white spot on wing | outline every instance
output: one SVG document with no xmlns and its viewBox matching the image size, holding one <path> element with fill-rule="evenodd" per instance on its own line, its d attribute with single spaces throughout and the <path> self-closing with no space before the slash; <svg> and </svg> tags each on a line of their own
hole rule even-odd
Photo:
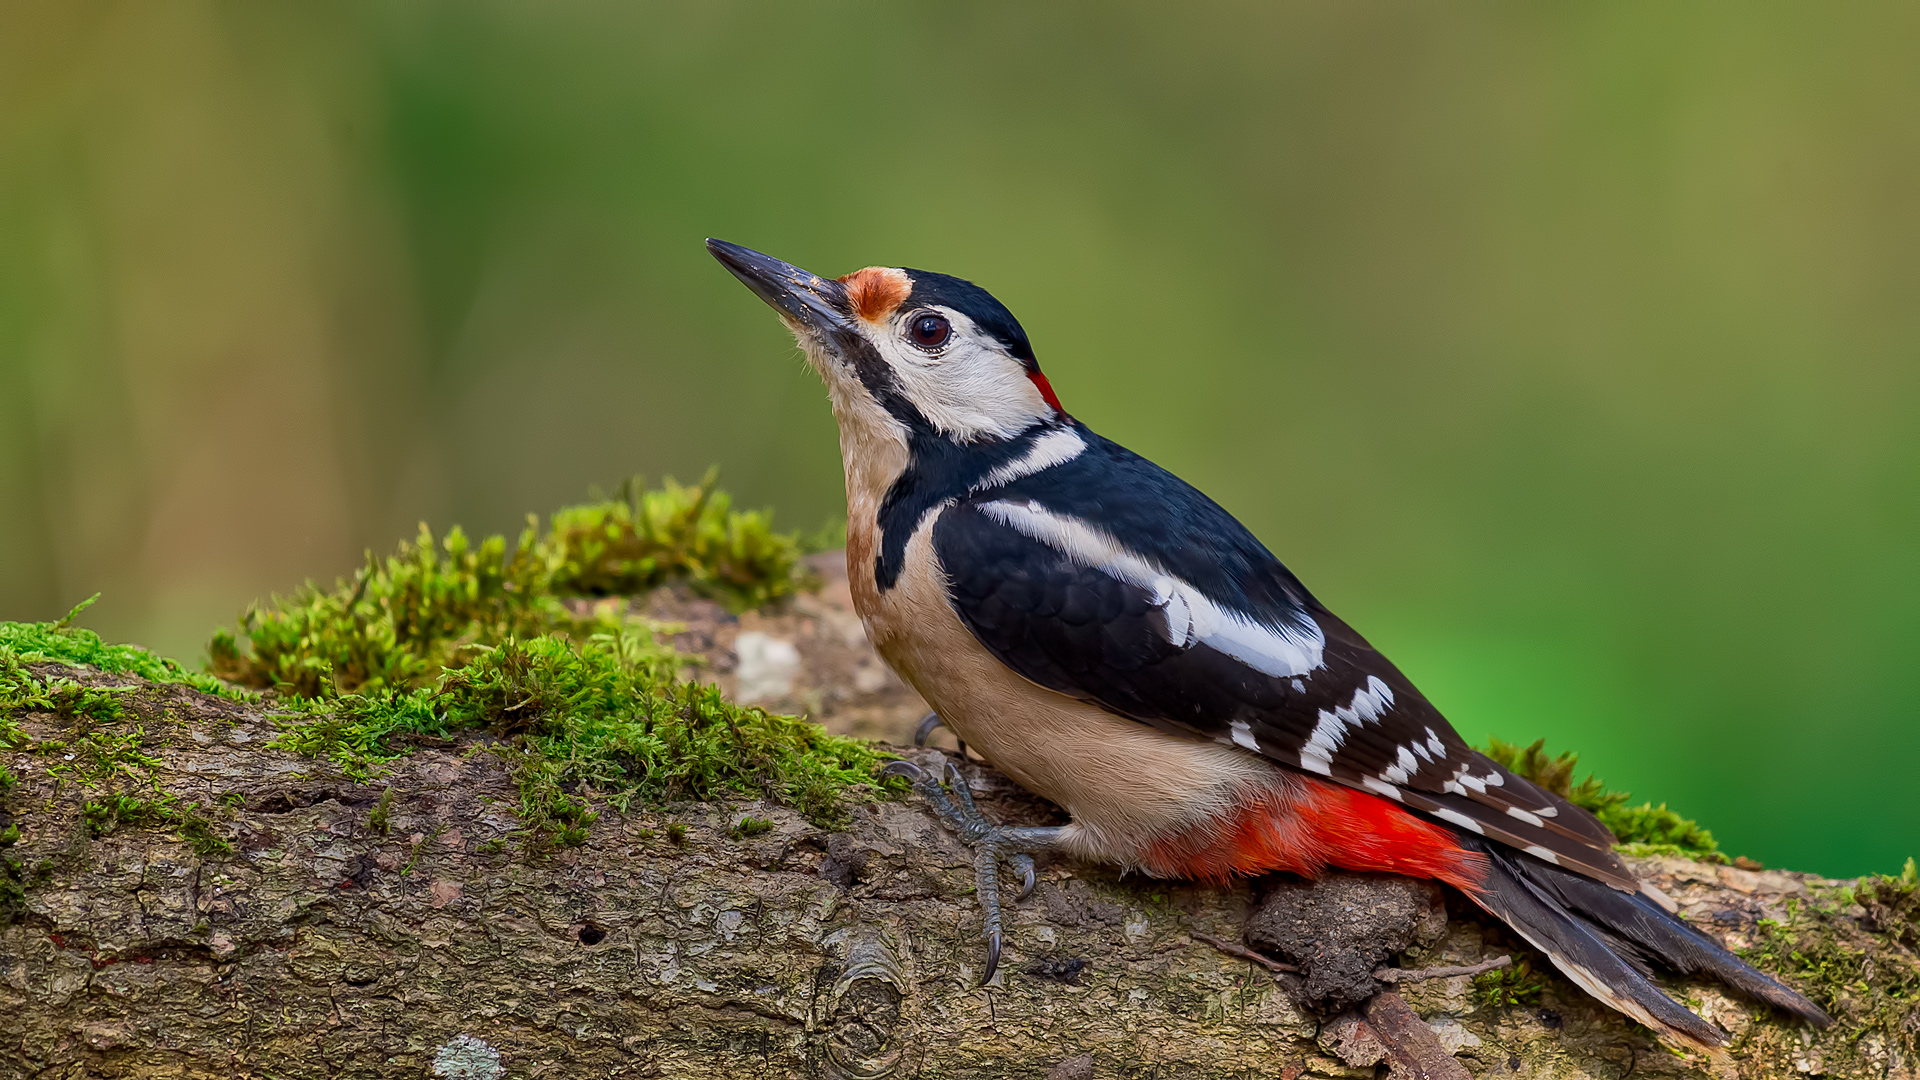
<svg viewBox="0 0 1920 1080">
<path fill-rule="evenodd" d="M 1510 806 L 1506 808 L 1506 813 L 1511 816 L 1537 827 L 1543 827 L 1544 823 L 1541 817 L 1534 813 L 1518 807 Z"/>
<path fill-rule="evenodd" d="M 1454 810 L 1443 808 L 1439 808 L 1432 811 L 1435 816 L 1450 823 L 1469 830 L 1475 833 L 1484 834 L 1484 828 L 1479 822 L 1466 815 Z"/>
<path fill-rule="evenodd" d="M 1317 624 L 1303 615 L 1303 625 L 1267 625 L 1216 603 L 1191 584 L 1169 574 L 1086 522 L 1053 512 L 1033 501 L 996 500 L 977 507 L 986 516 L 1052 547 L 1080 563 L 1150 592 L 1168 616 L 1168 640 L 1184 645 L 1190 641 L 1205 644 L 1264 674 L 1280 678 L 1304 674 L 1321 666 L 1325 638 Z"/>
<path fill-rule="evenodd" d="M 1377 676 L 1369 675 L 1366 687 L 1356 692 L 1350 707 L 1361 721 L 1376 722 L 1393 705 L 1393 695 L 1390 687 Z"/>
<path fill-rule="evenodd" d="M 1527 845 L 1523 850 L 1532 855 L 1554 865 L 1560 865 L 1559 856 L 1554 852 L 1544 847 L 1537 845 Z"/>
<path fill-rule="evenodd" d="M 1251 733 L 1250 726 L 1246 721 L 1235 721 L 1231 722 L 1232 739 L 1233 743 L 1245 749 L 1257 752 L 1261 749 Z"/>
<path fill-rule="evenodd" d="M 1392 689 L 1376 676 L 1369 676 L 1367 685 L 1356 691 L 1349 705 L 1331 710 L 1319 709 L 1316 727 L 1301 750 L 1302 766 L 1326 775 L 1331 773 L 1331 758 L 1344 742 L 1347 727 L 1359 728 L 1363 723 L 1377 722 L 1392 705 Z M 1390 766 L 1381 774 L 1395 783 L 1404 783 L 1419 766 L 1406 749 L 1401 748 L 1402 761 L 1398 766 Z"/>
<path fill-rule="evenodd" d="M 1300 752 L 1302 767 L 1324 775 L 1331 775 L 1331 757 L 1345 741 L 1345 723 L 1333 714 L 1324 709 L 1319 711 L 1318 723 Z"/>
<path fill-rule="evenodd" d="M 1073 460 L 1086 450 L 1086 444 L 1080 435 L 1070 428 L 1060 428 L 1049 431 L 1035 439 L 1026 453 L 1019 458 L 989 473 L 973 490 L 980 491 L 1003 485 L 1015 480 Z"/>
<path fill-rule="evenodd" d="M 1369 790 L 1398 802 L 1402 800 L 1402 794 L 1398 788 L 1375 778 L 1369 777 L 1362 780 L 1362 786 Z"/>
</svg>

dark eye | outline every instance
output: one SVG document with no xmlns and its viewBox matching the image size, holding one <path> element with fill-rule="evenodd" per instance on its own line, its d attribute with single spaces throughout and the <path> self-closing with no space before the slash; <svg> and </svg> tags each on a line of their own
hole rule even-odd
<svg viewBox="0 0 1920 1080">
<path fill-rule="evenodd" d="M 950 338 L 952 329 L 949 320 L 940 315 L 932 313 L 922 313 L 912 317 L 909 326 L 909 333 L 914 343 L 924 349 L 930 350 L 940 347 Z"/>
</svg>

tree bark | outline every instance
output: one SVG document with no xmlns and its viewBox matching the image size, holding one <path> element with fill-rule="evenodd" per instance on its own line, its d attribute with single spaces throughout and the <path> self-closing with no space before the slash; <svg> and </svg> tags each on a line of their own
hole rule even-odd
<svg viewBox="0 0 1920 1080">
<path fill-rule="evenodd" d="M 265 711 L 170 686 L 137 695 L 160 791 L 218 809 L 212 830 L 235 850 L 201 857 L 178 832 L 126 826 L 94 839 L 80 809 L 88 793 L 50 777 L 45 755 L 0 754 L 21 783 L 3 803 L 22 836 L 10 850 L 27 877 L 19 919 L 0 930 L 0 1078 L 29 1077 L 953 1077 L 1364 1077 L 1421 1074 L 1353 1049 L 1354 1017 L 1328 1022 L 1303 1012 L 1269 970 L 1195 940 L 1194 932 L 1238 942 L 1255 889 L 1160 882 L 1060 860 L 1043 861 L 1036 894 L 1008 908 L 1010 942 L 1000 974 L 986 987 L 970 854 L 911 798 L 858 805 L 847 829 L 826 834 L 790 811 L 758 803 L 654 807 L 601 815 L 586 846 L 530 856 L 514 838 L 516 796 L 502 763 L 481 740 L 420 749 L 374 783 L 353 784 L 327 763 L 263 747 L 277 730 Z M 1465 975 L 1398 985 L 1411 1009 L 1472 1076 L 1711 1076 L 1712 1062 L 1676 1056 L 1557 977 L 1524 1006 L 1480 1006 Z M 1704 983 L 1670 984 L 1737 1037 L 1729 1070 L 1738 1075 L 1912 1076 L 1914 1013 L 1862 1008 L 1838 1030 L 1813 1037 Z M 1761 919 L 1804 919 L 1833 882 L 1669 859 L 1640 863 L 1695 921 L 1739 947 L 1756 941 Z M 1474 963 L 1521 948 L 1509 936 L 1454 903 L 1442 937 L 1399 958 L 1402 968 Z M 965 766 L 987 814 L 1042 823 L 1055 813 L 982 765 Z M 1858 928 L 1857 908 L 1830 917 L 1883 964 L 1914 964 L 1910 951 Z M 770 833 L 739 839 L 734 826 L 748 814 L 774 822 Z M 54 738 L 52 717 L 27 716 L 29 733 Z M 390 789 L 385 831 L 373 812 Z"/>
</svg>

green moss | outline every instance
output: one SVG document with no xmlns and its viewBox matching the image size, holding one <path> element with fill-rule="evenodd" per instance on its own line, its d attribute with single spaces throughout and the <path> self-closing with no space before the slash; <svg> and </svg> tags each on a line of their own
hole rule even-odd
<svg viewBox="0 0 1920 1080">
<path fill-rule="evenodd" d="M 0 852 L 0 929 L 24 918 L 28 914 L 27 889 L 45 884 L 51 878 L 52 866 L 51 861 L 43 860 L 30 870 L 22 859 Z"/>
<path fill-rule="evenodd" d="M 1862 878 L 1855 888 L 1853 898 L 1863 909 L 1863 921 L 1868 928 L 1900 942 L 1910 948 L 1920 949 L 1920 866 L 1910 856 L 1899 875 L 1872 875 Z"/>
<path fill-rule="evenodd" d="M 340 694 L 407 690 L 431 684 L 444 667 L 457 663 L 468 648 L 514 636 L 539 634 L 567 622 L 564 608 L 541 587 L 541 568 L 524 548 L 508 560 L 503 539 L 495 536 L 473 546 L 457 527 L 438 542 L 423 524 L 418 537 L 381 562 L 370 558 L 354 580 L 327 590 L 310 584 L 287 596 L 249 610 L 240 621 L 248 649 L 244 650 L 231 633 L 219 633 L 209 644 L 210 666 L 220 677 L 249 686 L 271 688 L 291 697 L 314 699 Z"/>
<path fill-rule="evenodd" d="M 540 547 L 551 563 L 551 589 L 562 594 L 597 596 L 642 594 L 671 581 L 685 580 L 694 591 L 724 603 L 735 611 L 764 606 L 792 595 L 806 580 L 799 565 L 802 546 L 796 537 L 773 533 L 769 513 L 732 511 L 730 497 L 714 488 L 717 473 L 711 470 L 698 486 L 687 488 L 668 479 L 659 491 L 644 491 L 636 479 L 626 484 L 617 499 L 563 509 L 553 515 L 549 534 Z"/>
<path fill-rule="evenodd" d="M 110 724 L 126 718 L 124 701 L 131 688 L 105 688 L 84 685 L 67 676 L 42 677 L 27 668 L 28 663 L 48 662 L 46 653 L 39 651 L 22 652 L 0 643 L 0 718 L 0 746 L 12 748 L 27 745 L 16 717 L 24 712 L 45 712 L 72 723 Z M 32 624 L 0 623 L 0 634 L 17 641 L 41 636 L 6 631 L 44 631 L 58 624 Z M 56 640 L 67 634 L 92 634 L 86 631 L 53 631 L 43 636 Z"/>
<path fill-rule="evenodd" d="M 215 833 L 213 823 L 198 802 L 182 806 L 174 795 L 163 795 L 145 799 L 119 793 L 85 801 L 81 810 L 91 835 L 98 838 L 109 834 L 122 825 L 170 829 L 178 833 L 196 853 L 204 857 L 230 853 L 234 850 L 232 843 Z"/>
<path fill-rule="evenodd" d="M 227 680 L 305 698 L 427 688 L 448 668 L 462 666 L 477 649 L 554 633 L 578 636 L 583 628 L 563 598 L 637 595 L 679 580 L 736 610 L 782 601 L 810 582 L 799 563 L 803 547 L 794 536 L 773 533 L 769 514 L 734 511 L 711 475 L 692 489 L 669 481 L 657 492 L 630 485 L 620 498 L 560 510 L 543 536 L 533 518 L 512 550 L 499 535 L 473 545 L 457 526 L 438 542 L 427 527 L 386 560 L 369 559 L 356 576 L 327 590 L 312 584 L 246 612 L 240 625 L 245 642 L 223 631 L 209 645 L 212 670 Z"/>
<path fill-rule="evenodd" d="M 39 742 L 33 748 L 36 753 L 52 760 L 45 770 L 54 778 L 74 781 L 87 788 L 98 788 L 122 779 L 137 784 L 151 784 L 153 771 L 161 762 L 142 750 L 146 738 L 144 728 L 136 726 L 128 732 L 84 731 L 67 740 L 50 739 Z"/>
<path fill-rule="evenodd" d="M 1474 977 L 1472 981 L 1474 1001 L 1482 1007 L 1500 1008 L 1531 1005 L 1537 1002 L 1547 983 L 1545 977 L 1533 969 L 1530 957 L 1520 953 L 1512 964 Z"/>
<path fill-rule="evenodd" d="M 482 729 L 506 740 L 494 749 L 510 764 L 520 795 L 519 811 L 529 836 L 579 844 L 594 816 L 579 797 L 588 793 L 623 811 L 634 801 L 713 800 L 729 794 L 764 796 L 793 806 L 822 827 L 843 821 L 842 794 L 853 785 L 872 785 L 883 757 L 863 742 L 828 735 L 814 723 L 728 703 L 714 686 L 675 680 L 679 657 L 654 641 L 646 626 L 632 625 L 589 635 L 583 642 L 552 635 L 476 648 L 467 664 L 445 671 L 434 689 L 344 696 L 305 704 L 291 716 L 273 745 L 333 760 L 354 779 L 366 780 L 406 751 L 392 742 L 397 733 L 445 736 L 461 730 Z"/>
<path fill-rule="evenodd" d="M 1576 784 L 1574 777 L 1578 756 L 1569 752 L 1550 757 L 1544 750 L 1544 739 L 1524 748 L 1492 738 L 1484 753 L 1505 768 L 1595 814 L 1617 837 L 1624 852 L 1637 855 L 1677 854 L 1713 862 L 1727 862 L 1710 832 L 1667 808 L 1666 804 L 1629 806 L 1630 793 L 1607 790 L 1601 780 L 1591 774 Z"/>
<path fill-rule="evenodd" d="M 632 801 L 713 800 L 736 794 L 769 798 L 794 807 L 822 827 L 844 821 L 843 795 L 860 784 L 876 788 L 881 756 L 864 743 L 829 736 L 817 725 L 727 703 L 716 688 L 677 679 L 690 659 L 659 643 L 624 600 L 582 604 L 582 598 L 632 595 L 677 581 L 736 610 L 780 602 L 808 584 L 798 538 L 773 532 L 768 514 L 735 511 L 710 474 L 700 485 L 645 491 L 632 482 L 616 498 L 560 510 L 544 534 L 533 519 L 514 546 L 498 535 L 474 544 L 457 528 L 438 538 L 423 526 L 415 539 L 331 588 L 310 585 L 246 612 L 238 634 L 222 631 L 209 645 L 210 669 L 232 683 L 275 692 L 281 729 L 272 746 L 333 761 L 351 780 L 370 781 L 421 741 L 479 729 L 495 737 L 489 749 L 508 761 L 518 790 L 523 839 L 533 844 L 583 844 L 602 804 L 624 810 Z M 89 803 L 89 821 L 99 833 L 132 821 L 174 827 L 199 848 L 223 843 L 191 812 L 139 792 L 160 762 L 144 752 L 144 729 L 128 726 L 127 689 L 87 687 L 69 678 L 38 676 L 24 665 L 39 660 L 82 663 L 231 694 L 240 691 L 139 650 L 107 645 L 62 623 L 0 627 L 0 744 L 26 745 L 17 715 L 34 710 L 68 719 L 74 733 L 30 747 L 53 762 L 49 771 L 103 793 Z M 385 801 L 373 811 L 376 830 L 387 820 Z"/>
<path fill-rule="evenodd" d="M 1863 889 L 1878 902 L 1886 889 L 1910 898 L 1920 879 L 1906 875 L 1864 879 L 1852 890 L 1816 890 L 1812 903 L 1788 899 L 1783 919 L 1760 919 L 1754 946 L 1740 953 L 1747 961 L 1798 988 L 1839 1022 L 1820 1042 L 1830 1074 L 1851 1075 L 1850 1066 L 1870 1064 L 1862 1059 L 1861 1050 L 1873 1042 L 1902 1047 L 1911 1055 L 1920 1045 L 1920 958 L 1874 935 L 1870 920 L 1856 918 L 1853 903 Z"/>
<path fill-rule="evenodd" d="M 760 836 L 772 831 L 775 826 L 772 821 L 750 816 L 744 816 L 733 826 L 732 835 L 738 839 L 747 839 Z"/>
<path fill-rule="evenodd" d="M 186 685 L 205 692 L 234 697 L 247 697 L 209 675 L 187 670 L 177 662 L 132 645 L 106 643 L 92 631 L 71 626 L 71 621 L 98 599 L 97 594 L 68 612 L 61 620 L 49 623 L 22 623 L 0 622 L 0 713 L 20 708 L 41 707 L 8 699 L 10 665 L 17 674 L 22 664 L 51 661 L 72 665 L 85 665 L 106 673 L 133 675 L 154 683 Z"/>
<path fill-rule="evenodd" d="M 369 815 L 369 826 L 376 832 L 385 836 L 390 831 L 390 817 L 393 798 L 393 788 L 389 785 L 384 791 Z"/>
</svg>

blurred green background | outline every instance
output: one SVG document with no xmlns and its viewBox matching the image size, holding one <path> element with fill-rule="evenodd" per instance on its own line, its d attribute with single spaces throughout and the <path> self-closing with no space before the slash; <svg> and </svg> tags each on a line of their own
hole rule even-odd
<svg viewBox="0 0 1920 1080">
<path fill-rule="evenodd" d="M 1892 868 L 1920 842 L 1920 151 L 1920 8 L 1912 4 L 1021 4 L 209 3 L 0 5 L 0 618 L 46 619 L 102 589 L 90 626 L 189 658 L 253 596 L 342 573 L 427 522 L 501 531 L 635 472 L 693 478 L 714 462 L 739 498 L 809 530 L 842 510 L 836 439 L 823 396 L 774 318 L 701 249 L 716 234 L 834 275 L 872 263 L 935 268 L 979 280 L 1019 313 L 1067 406 L 1091 425 L 1187 477 L 1241 516 L 1330 604 L 1400 662 L 1466 733 L 1577 749 L 1606 780 L 1701 818 L 1731 851 L 1833 875 Z"/>
</svg>

